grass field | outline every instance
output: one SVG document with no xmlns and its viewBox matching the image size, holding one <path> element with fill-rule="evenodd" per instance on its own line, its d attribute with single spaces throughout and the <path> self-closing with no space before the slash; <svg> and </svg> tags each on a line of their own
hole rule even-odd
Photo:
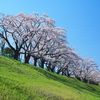
<svg viewBox="0 0 100 100">
<path fill-rule="evenodd" d="M 41 68 L 36 67 L 31 65 L 22 63 L 18 61 L 14 60 L 1 56 L 0 57 L 0 100 L 100 100 L 100 86 L 84 83 L 72 78 L 69 78 L 65 76 L 55 74 Z"/>
</svg>

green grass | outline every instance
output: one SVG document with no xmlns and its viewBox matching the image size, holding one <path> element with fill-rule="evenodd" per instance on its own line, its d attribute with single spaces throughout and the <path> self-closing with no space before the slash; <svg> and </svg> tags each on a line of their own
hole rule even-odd
<svg viewBox="0 0 100 100">
<path fill-rule="evenodd" d="M 58 75 L 34 66 L 27 64 L 22 63 L 18 61 L 14 60 L 1 56 L 0 57 L 0 100 L 100 100 L 100 86 L 83 83 L 75 79 L 66 77 L 67 76 Z"/>
</svg>

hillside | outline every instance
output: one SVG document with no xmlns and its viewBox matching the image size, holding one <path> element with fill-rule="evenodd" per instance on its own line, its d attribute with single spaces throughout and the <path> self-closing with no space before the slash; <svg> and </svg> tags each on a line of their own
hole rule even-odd
<svg viewBox="0 0 100 100">
<path fill-rule="evenodd" d="M 65 76 L 55 74 L 42 69 L 31 65 L 22 63 L 18 61 L 14 60 L 1 56 L 0 57 L 0 100 L 100 100 L 100 86 L 92 85 L 85 83 L 83 83 L 75 79 L 69 78 L 68 78 Z"/>
</svg>

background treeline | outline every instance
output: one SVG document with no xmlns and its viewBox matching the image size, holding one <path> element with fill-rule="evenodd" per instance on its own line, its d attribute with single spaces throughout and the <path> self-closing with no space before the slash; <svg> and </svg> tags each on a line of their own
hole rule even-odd
<svg viewBox="0 0 100 100">
<path fill-rule="evenodd" d="M 21 57 L 23 58 L 25 63 L 29 63 L 31 61 L 35 66 L 39 66 L 48 70 L 55 73 L 65 75 L 69 77 L 74 77 L 82 81 L 90 83 L 96 84 L 100 83 L 100 74 L 99 67 L 92 59 L 88 58 L 84 58 L 80 57 L 77 53 L 74 52 L 74 48 L 72 48 L 67 45 L 68 43 L 67 39 L 66 38 L 66 30 L 62 28 L 58 27 L 55 26 L 55 22 L 53 19 L 49 18 L 47 14 L 44 14 L 41 16 L 40 17 L 38 13 L 29 14 L 27 15 L 23 13 L 20 13 L 16 15 L 9 15 L 1 14 L 0 17 L 0 48 L 2 53 L 5 53 L 9 55 L 15 57 L 13 58 L 17 60 Z"/>
</svg>

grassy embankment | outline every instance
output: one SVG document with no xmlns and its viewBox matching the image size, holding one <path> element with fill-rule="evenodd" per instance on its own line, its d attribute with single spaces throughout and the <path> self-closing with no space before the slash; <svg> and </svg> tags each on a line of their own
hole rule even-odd
<svg viewBox="0 0 100 100">
<path fill-rule="evenodd" d="M 65 76 L 55 74 L 42 69 L 31 65 L 22 63 L 18 61 L 14 60 L 1 56 L 0 57 L 0 100 L 100 100 L 100 86 L 92 85 L 85 83 L 83 83 L 75 79 L 69 78 L 68 78 Z"/>
</svg>

